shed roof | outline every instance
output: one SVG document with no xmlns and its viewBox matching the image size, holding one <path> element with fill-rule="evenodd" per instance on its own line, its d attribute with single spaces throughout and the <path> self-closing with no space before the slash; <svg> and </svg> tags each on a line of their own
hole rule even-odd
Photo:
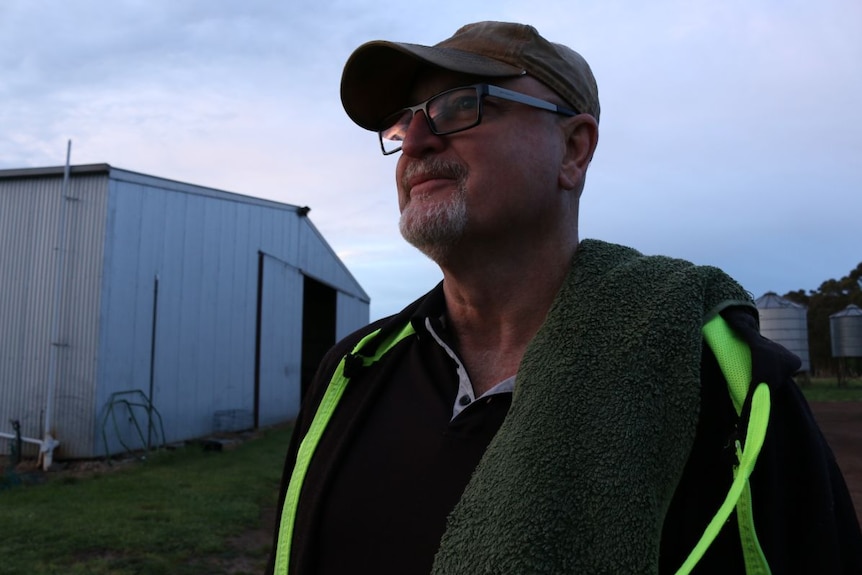
<svg viewBox="0 0 862 575">
<path fill-rule="evenodd" d="M 104 174 L 113 179 L 163 187 L 169 187 L 174 190 L 199 195 L 214 197 L 221 199 L 297 212 L 301 215 L 305 215 L 310 211 L 309 207 L 268 200 L 251 196 L 179 181 L 114 167 L 106 163 L 70 165 L 70 176 Z M 8 180 L 45 177 L 62 177 L 65 172 L 65 166 L 0 169 L 0 180 L 4 179 Z"/>
</svg>

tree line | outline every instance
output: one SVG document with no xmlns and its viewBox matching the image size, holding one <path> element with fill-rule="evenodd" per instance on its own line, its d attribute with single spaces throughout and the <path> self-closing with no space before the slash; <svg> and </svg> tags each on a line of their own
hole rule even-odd
<svg viewBox="0 0 862 575">
<path fill-rule="evenodd" d="M 807 307 L 807 318 L 809 351 L 812 375 L 824 377 L 843 375 L 858 376 L 862 371 L 862 358 L 833 358 L 832 354 L 829 316 L 844 309 L 852 303 L 862 308 L 862 261 L 849 274 L 839 279 L 830 279 L 823 282 L 817 290 L 800 290 L 788 292 L 781 297 Z"/>
</svg>

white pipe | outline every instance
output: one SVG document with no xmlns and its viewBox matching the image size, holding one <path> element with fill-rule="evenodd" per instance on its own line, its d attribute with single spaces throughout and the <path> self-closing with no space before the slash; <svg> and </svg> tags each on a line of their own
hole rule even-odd
<svg viewBox="0 0 862 575">
<path fill-rule="evenodd" d="M 39 439 L 28 438 L 21 436 L 20 438 L 22 442 L 39 445 L 41 448 L 43 441 Z M 14 440 L 18 439 L 17 435 L 1 432 L 0 433 L 0 438 L 6 438 Z"/>
<path fill-rule="evenodd" d="M 55 448 L 59 446 L 60 442 L 55 439 L 49 432 L 45 437 L 40 448 L 40 457 L 42 460 L 42 464 L 43 470 L 48 471 L 53 462 L 53 452 Z"/>
<path fill-rule="evenodd" d="M 65 277 L 66 229 L 66 204 L 68 200 L 68 194 L 70 171 L 71 139 L 67 144 L 67 152 L 61 196 L 60 215 L 60 227 L 58 233 L 58 241 L 56 278 L 54 296 L 51 341 L 51 350 L 49 363 L 48 386 L 46 402 L 44 432 L 44 438 L 41 444 L 41 452 L 45 454 L 43 461 L 43 467 L 46 471 L 52 462 L 53 450 L 57 443 L 52 434 L 54 400 L 56 395 L 59 348 L 63 346 L 60 341 L 60 325 L 62 298 Z"/>
</svg>

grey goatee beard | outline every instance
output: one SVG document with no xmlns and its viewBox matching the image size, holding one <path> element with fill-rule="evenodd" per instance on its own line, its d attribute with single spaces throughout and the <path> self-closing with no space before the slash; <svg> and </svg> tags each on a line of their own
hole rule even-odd
<svg viewBox="0 0 862 575">
<path fill-rule="evenodd" d="M 401 184 L 403 190 L 408 190 L 407 181 L 417 175 L 425 175 L 433 177 L 452 178 L 456 181 L 457 189 L 446 201 L 428 202 L 420 195 L 411 193 L 409 199 L 402 212 L 399 223 L 400 232 L 407 241 L 434 261 L 439 263 L 446 260 L 463 235 L 467 222 L 466 181 L 467 171 L 461 164 L 434 159 L 415 162 L 406 167 Z"/>
</svg>

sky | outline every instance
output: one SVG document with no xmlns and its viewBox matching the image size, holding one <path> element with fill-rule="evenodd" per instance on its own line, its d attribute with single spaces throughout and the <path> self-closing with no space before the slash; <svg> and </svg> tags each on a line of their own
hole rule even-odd
<svg viewBox="0 0 862 575">
<path fill-rule="evenodd" d="M 381 156 L 375 134 L 354 126 L 343 111 L 339 96 L 340 74 L 349 55 L 359 44 L 377 39 L 433 44 L 450 36 L 463 24 L 484 19 L 532 23 L 545 38 L 571 46 L 588 60 L 598 81 L 602 110 L 599 145 L 588 175 L 580 211 L 580 236 L 630 245 L 647 254 L 665 254 L 725 269 L 757 298 L 769 291 L 814 290 L 826 279 L 843 277 L 862 260 L 862 4 L 859 0 L 650 0 L 575 0 L 394 2 L 375 0 L 0 0 L 0 169 L 63 165 L 68 141 L 72 141 L 71 164 L 107 163 L 122 169 L 311 208 L 310 218 L 371 298 L 370 319 L 394 313 L 435 285 L 442 278 L 439 268 L 400 238 L 394 179 L 395 158 Z"/>
</svg>

